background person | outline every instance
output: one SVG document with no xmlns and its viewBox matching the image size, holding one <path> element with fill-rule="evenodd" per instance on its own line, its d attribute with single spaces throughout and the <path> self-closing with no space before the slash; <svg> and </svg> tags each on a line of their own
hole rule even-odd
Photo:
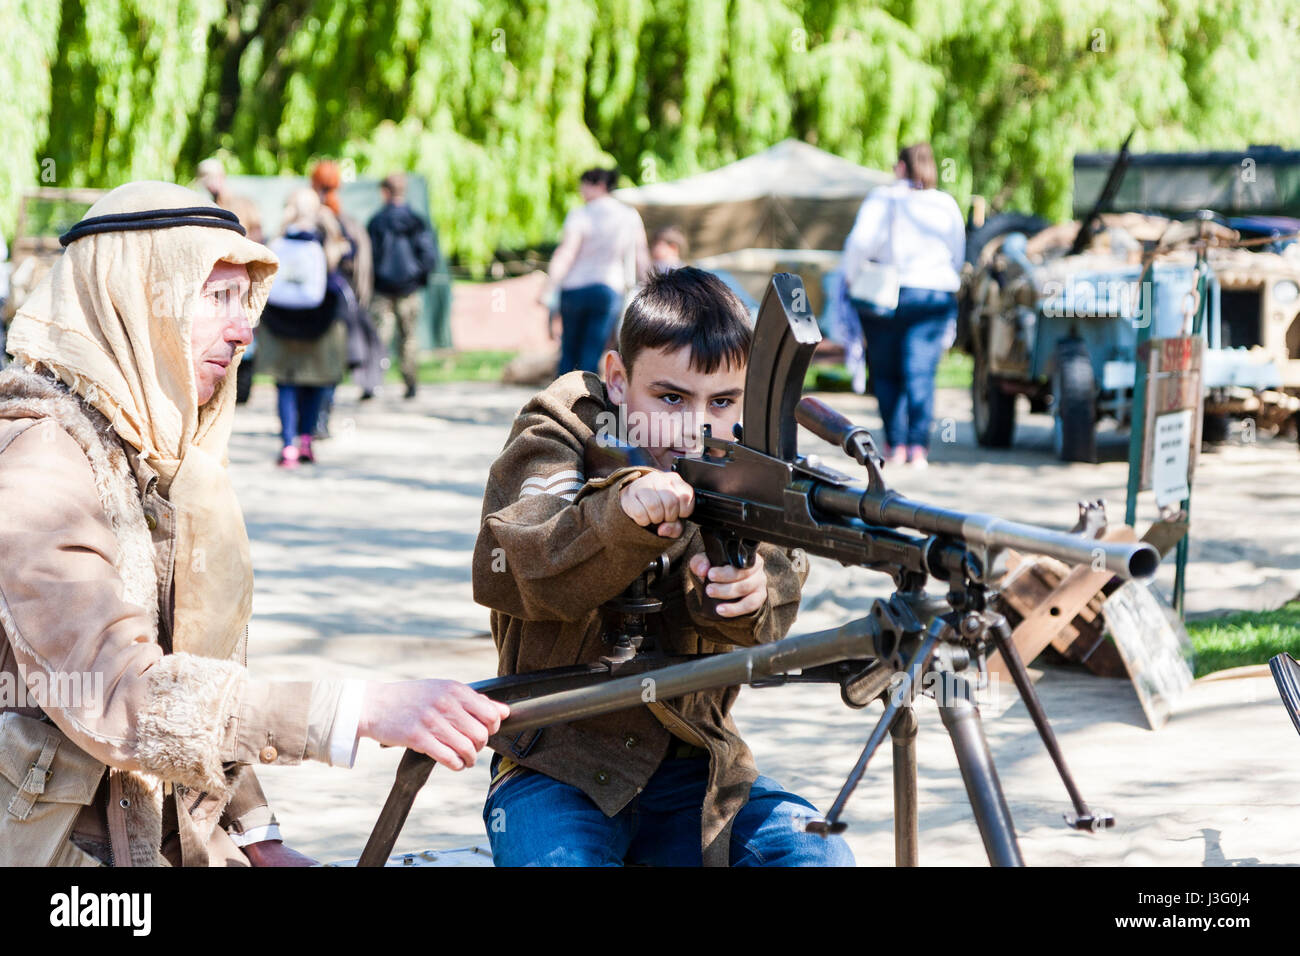
<svg viewBox="0 0 1300 956">
<path fill-rule="evenodd" d="M 684 233 L 676 225 L 658 229 L 650 241 L 650 253 L 653 271 L 666 271 L 686 265 L 684 258 L 687 253 L 687 241 Z"/>
<path fill-rule="evenodd" d="M 574 370 L 597 371 L 602 354 L 621 313 L 625 295 L 649 274 L 650 260 L 644 225 L 638 212 L 609 195 L 617 184 L 618 170 L 592 168 L 581 174 L 579 188 L 585 204 L 572 210 L 566 218 L 560 243 L 553 256 L 541 301 L 552 308 L 552 329 L 556 304 L 562 325 L 560 357 L 557 376 Z"/>
<path fill-rule="evenodd" d="M 846 285 L 852 290 L 859 273 L 869 262 L 895 268 L 898 284 L 897 308 L 891 313 L 860 301 L 853 301 L 864 333 L 871 387 L 878 401 L 885 430 L 887 462 L 927 464 L 936 370 L 956 322 L 958 289 L 965 248 L 965 226 L 956 202 L 949 194 L 936 189 L 937 170 L 930 144 L 920 143 L 901 150 L 895 169 L 896 183 L 873 190 L 863 202 L 844 248 L 843 266 Z"/>
<path fill-rule="evenodd" d="M 361 389 L 361 400 L 371 399 L 382 382 L 384 351 L 383 344 L 369 312 L 373 291 L 373 272 L 372 249 L 368 231 L 357 221 L 342 211 L 339 195 L 341 176 L 338 164 L 331 160 L 323 160 L 313 167 L 310 178 L 323 206 L 334 214 L 350 247 L 339 263 L 338 275 L 350 287 L 356 302 L 346 310 L 345 318 L 348 328 L 348 366 L 355 382 Z M 332 391 L 326 397 L 323 418 L 328 418 L 328 410 L 332 403 Z"/>
<path fill-rule="evenodd" d="M 440 256 L 436 237 L 426 221 L 406 204 L 406 176 L 400 172 L 393 172 L 380 183 L 384 206 L 367 224 L 373 255 L 375 293 L 373 307 L 385 349 L 386 363 L 396 335 L 406 399 L 415 398 L 418 383 L 419 321 L 423 311 L 425 289 L 430 275 L 440 266 Z"/>
<path fill-rule="evenodd" d="M 259 368 L 276 380 L 281 430 L 280 466 L 290 468 L 315 461 L 312 437 L 317 427 L 327 390 L 337 385 L 345 373 L 347 328 L 344 320 L 351 292 L 330 279 L 349 246 L 336 221 L 312 189 L 304 188 L 291 193 L 284 209 L 282 234 L 268 244 L 282 264 L 270 293 L 259 333 Z"/>
<path fill-rule="evenodd" d="M 208 158 L 199 163 L 197 170 L 200 183 L 217 205 L 235 213 L 250 240 L 263 243 L 263 235 L 260 212 L 256 202 L 245 196 L 229 191 L 223 162 L 216 158 Z"/>
</svg>

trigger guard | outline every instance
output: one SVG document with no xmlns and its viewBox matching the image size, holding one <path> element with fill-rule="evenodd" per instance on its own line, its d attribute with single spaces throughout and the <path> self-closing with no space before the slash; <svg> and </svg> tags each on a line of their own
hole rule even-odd
<svg viewBox="0 0 1300 956">
<path fill-rule="evenodd" d="M 738 568 L 749 568 L 753 566 L 757 548 L 757 543 L 741 539 L 729 542 L 727 548 L 729 563 Z"/>
</svg>

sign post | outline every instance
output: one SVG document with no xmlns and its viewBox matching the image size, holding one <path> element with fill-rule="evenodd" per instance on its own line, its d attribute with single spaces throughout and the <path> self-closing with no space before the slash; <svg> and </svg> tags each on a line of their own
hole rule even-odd
<svg viewBox="0 0 1300 956">
<path fill-rule="evenodd" d="M 1198 255 L 1196 287 L 1188 293 L 1194 300 L 1188 311 L 1191 328 L 1184 324 L 1183 335 L 1169 338 L 1150 338 L 1150 329 L 1155 313 L 1156 284 L 1147 280 L 1154 273 L 1149 265 L 1143 276 L 1132 423 L 1130 436 L 1129 471 L 1126 523 L 1135 525 L 1137 496 L 1141 490 L 1152 490 L 1163 518 L 1181 512 L 1182 519 L 1190 523 L 1191 483 L 1200 447 L 1204 397 L 1202 370 L 1205 346 L 1203 331 L 1208 299 L 1209 270 L 1201 250 Z M 1177 543 L 1174 595 L 1174 607 L 1180 618 L 1184 615 L 1185 573 L 1189 550 L 1189 534 L 1184 534 Z"/>
</svg>

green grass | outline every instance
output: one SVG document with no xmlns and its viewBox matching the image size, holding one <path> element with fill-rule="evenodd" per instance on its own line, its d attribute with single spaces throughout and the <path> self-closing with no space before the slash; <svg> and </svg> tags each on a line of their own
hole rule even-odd
<svg viewBox="0 0 1300 956">
<path fill-rule="evenodd" d="M 936 376 L 936 388 L 969 388 L 972 380 L 973 361 L 969 355 L 952 349 L 941 360 Z M 815 365 L 810 368 L 805 378 L 804 386 L 806 390 L 836 391 L 851 391 L 851 377 L 843 364 L 831 365 Z"/>
<path fill-rule="evenodd" d="M 1277 610 L 1269 612 L 1240 612 L 1221 617 L 1189 621 L 1186 626 L 1196 652 L 1195 673 L 1197 677 L 1223 669 L 1267 663 L 1269 659 L 1279 653 L 1286 652 L 1300 657 L 1300 600 L 1295 600 Z"/>
<path fill-rule="evenodd" d="M 517 353 L 510 351 L 459 351 L 446 350 L 428 354 L 419 363 L 418 379 L 422 383 L 441 383 L 467 381 L 500 381 L 505 366 Z M 388 371 L 386 381 L 402 382 L 400 371 L 394 364 Z"/>
<path fill-rule="evenodd" d="M 936 388 L 957 388 L 970 389 L 973 373 L 973 360 L 969 354 L 951 349 L 941 360 L 936 377 Z"/>
<path fill-rule="evenodd" d="M 442 350 L 425 354 L 419 363 L 418 380 L 424 384 L 470 381 L 500 381 L 504 367 L 517 353 L 510 351 L 463 351 Z M 399 367 L 394 363 L 388 370 L 385 381 L 400 384 L 402 380 Z M 258 384 L 275 384 L 269 375 L 254 372 L 254 382 Z"/>
</svg>

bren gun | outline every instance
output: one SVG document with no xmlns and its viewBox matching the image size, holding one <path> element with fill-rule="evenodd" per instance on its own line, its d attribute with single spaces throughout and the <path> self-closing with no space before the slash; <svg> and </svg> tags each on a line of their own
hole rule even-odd
<svg viewBox="0 0 1300 956">
<path fill-rule="evenodd" d="M 645 643 L 645 618 L 658 610 L 652 583 L 666 572 L 661 558 L 605 608 L 610 652 L 595 663 L 481 681 L 472 687 L 512 706 L 501 732 L 520 732 L 642 705 L 649 685 L 658 700 L 735 684 L 766 686 L 795 682 L 838 682 L 844 703 L 857 708 L 882 699 L 884 711 L 825 819 L 808 825 L 814 832 L 840 832 L 845 805 L 887 733 L 893 739 L 896 863 L 915 866 L 918 842 L 914 699 L 919 692 L 935 698 L 954 747 L 974 816 L 991 864 L 1021 865 L 1020 851 L 965 671 L 983 672 L 988 650 L 998 650 L 1065 785 L 1073 810 L 1065 819 L 1074 829 L 1097 830 L 1114 824 L 1110 815 L 1089 810 L 1071 776 L 1003 617 L 989 606 L 1009 548 L 1112 571 L 1121 578 L 1148 579 L 1155 574 L 1159 554 L 1148 544 L 1103 542 L 1092 537 L 1105 520 L 1092 510 L 1080 524 L 1087 532 L 1065 532 L 917 503 L 887 488 L 871 434 L 811 397 L 800 397 L 803 380 L 820 335 L 798 276 L 774 274 L 757 317 L 743 403 L 743 426 L 732 441 L 705 434 L 703 456 L 678 458 L 673 468 L 696 490 L 691 522 L 699 526 L 712 564 L 751 565 L 760 541 L 891 574 L 897 589 L 889 599 L 876 599 L 868 616 L 830 630 L 714 655 L 665 656 Z M 433 767 L 432 759 L 410 749 L 358 865 L 382 866 L 390 854 L 416 795 Z M 844 451 L 868 472 L 860 483 L 796 451 L 799 424 Z M 602 436 L 588 444 L 586 476 L 647 460 L 612 436 Z M 923 587 L 931 577 L 948 585 L 945 598 L 927 594 Z"/>
</svg>

